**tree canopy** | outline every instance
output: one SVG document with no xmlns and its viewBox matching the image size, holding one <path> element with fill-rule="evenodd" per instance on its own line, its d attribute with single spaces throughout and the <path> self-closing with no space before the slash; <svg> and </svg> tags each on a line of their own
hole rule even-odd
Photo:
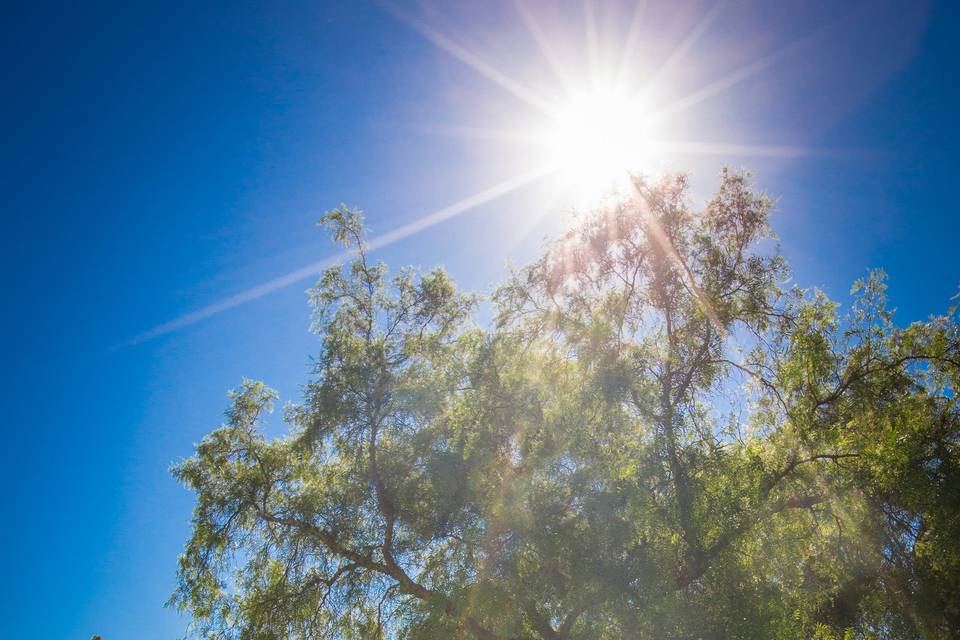
<svg viewBox="0 0 960 640">
<path fill-rule="evenodd" d="M 178 586 L 170 602 L 188 614 L 199 637 L 258 639 L 278 638 L 544 640 L 715 638 L 943 638 L 960 630 L 960 420 L 955 395 L 960 374 L 960 329 L 954 309 L 902 328 L 894 323 L 879 271 L 853 285 L 853 304 L 844 311 L 821 292 L 786 286 L 790 276 L 767 227 L 772 204 L 743 173 L 724 171 L 714 199 L 694 210 L 685 176 L 635 181 L 631 196 L 586 216 L 532 263 L 511 273 L 490 299 L 496 317 L 484 327 L 473 321 L 479 298 L 459 292 L 444 270 L 389 272 L 366 254 L 361 213 L 341 206 L 320 219 L 337 241 L 355 250 L 356 260 L 327 270 L 310 293 L 320 348 L 301 402 L 285 407 L 289 436 L 268 440 L 259 427 L 277 394 L 262 383 L 248 380 L 232 393 L 225 421 L 175 467 L 175 475 L 197 495 L 192 532 L 180 561 Z"/>
</svg>

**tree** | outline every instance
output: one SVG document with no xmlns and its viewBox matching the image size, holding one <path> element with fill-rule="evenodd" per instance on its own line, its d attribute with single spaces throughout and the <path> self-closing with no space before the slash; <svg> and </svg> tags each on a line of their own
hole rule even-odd
<svg viewBox="0 0 960 640">
<path fill-rule="evenodd" d="M 197 635 L 230 638 L 448 638 L 564 640 L 638 638 L 940 638 L 960 630 L 960 422 L 955 397 L 960 369 L 960 336 L 955 311 L 899 329 L 886 308 L 884 278 L 878 272 L 854 286 L 854 305 L 845 317 L 821 292 L 784 288 L 788 268 L 769 245 L 770 202 L 743 174 L 724 171 L 718 192 L 700 213 L 691 210 L 683 175 L 652 183 L 637 178 L 633 197 L 594 213 L 547 248 L 540 259 L 511 275 L 492 297 L 497 316 L 489 329 L 470 323 L 478 299 L 458 292 L 442 269 L 419 275 L 407 269 L 392 278 L 366 255 L 361 215 L 342 207 L 320 219 L 357 257 L 349 266 L 327 270 L 310 294 L 322 347 L 302 403 L 286 407 L 290 436 L 268 441 L 257 428 L 277 394 L 259 382 L 246 381 L 232 394 L 225 424 L 205 438 L 174 472 L 197 496 L 192 535 L 180 560 L 179 583 L 171 602 L 190 615 Z"/>
</svg>

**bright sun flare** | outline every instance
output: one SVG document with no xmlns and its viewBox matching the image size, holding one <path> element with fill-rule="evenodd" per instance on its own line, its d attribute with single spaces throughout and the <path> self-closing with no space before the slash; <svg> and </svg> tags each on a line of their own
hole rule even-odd
<svg viewBox="0 0 960 640">
<path fill-rule="evenodd" d="M 631 173 L 646 171 L 651 143 L 644 106 L 639 98 L 610 90 L 594 92 L 577 97 L 559 109 L 546 128 L 544 138 L 551 160 L 555 165 L 564 184 L 574 189 L 581 198 L 597 198 L 605 192 L 624 186 Z"/>
<path fill-rule="evenodd" d="M 685 112 L 769 68 L 797 43 L 748 63 L 666 104 L 657 99 L 661 83 L 675 74 L 689 52 L 717 17 L 725 14 L 723 2 L 715 3 L 658 66 L 643 73 L 632 65 L 641 56 L 641 31 L 647 1 L 636 2 L 630 19 L 607 22 L 629 25 L 625 34 L 598 34 L 595 19 L 588 20 L 585 47 L 546 36 L 535 13 L 520 0 L 513 2 L 525 27 L 552 69 L 561 91 L 548 91 L 547 97 L 495 67 L 492 63 L 421 20 L 398 11 L 395 16 L 441 50 L 455 58 L 536 113 L 536 122 L 524 118 L 519 128 L 513 120 L 506 129 L 479 126 L 427 127 L 433 131 L 480 140 L 498 140 L 521 144 L 523 162 L 513 166 L 513 173 L 496 183 L 369 240 L 368 248 L 381 248 L 540 181 L 551 181 L 550 204 L 539 208 L 545 212 L 572 194 L 577 209 L 593 208 L 612 195 L 615 199 L 628 188 L 631 174 L 653 177 L 669 166 L 663 157 L 668 154 L 779 157 L 799 157 L 819 151 L 802 147 L 733 144 L 663 139 L 664 134 L 675 134 Z M 329 266 L 326 260 L 301 268 L 157 326 L 133 339 L 129 345 L 167 334 L 311 276 Z M 611 57 L 599 53 L 597 42 L 620 39 L 620 52 L 606 51 Z M 510 148 L 497 152 L 497 164 L 511 165 Z M 562 103 L 551 103 L 548 97 L 561 93 L 572 97 Z M 587 60 L 591 69 L 584 74 L 575 61 Z M 596 3 L 583 2 L 584 10 L 594 11 Z M 585 91 L 585 87 L 613 87 L 613 89 Z M 573 53 L 573 58 L 556 55 L 568 49 Z"/>
</svg>

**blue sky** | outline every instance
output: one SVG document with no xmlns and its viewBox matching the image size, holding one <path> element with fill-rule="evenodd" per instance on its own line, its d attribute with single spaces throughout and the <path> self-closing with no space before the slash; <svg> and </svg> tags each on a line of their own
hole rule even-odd
<svg viewBox="0 0 960 640">
<path fill-rule="evenodd" d="M 190 520 L 191 496 L 171 479 L 167 469 L 220 421 L 227 391 L 245 377 L 261 378 L 294 400 L 319 341 L 308 333 L 307 279 L 162 335 L 128 345 L 145 333 L 334 254 L 335 249 L 313 224 L 322 212 L 343 202 L 363 206 L 375 233 L 390 232 L 530 169 L 537 153 L 497 136 L 460 135 L 496 127 L 524 128 L 537 117 L 528 105 L 412 28 L 409 20 L 426 25 L 532 91 L 551 87 L 549 68 L 512 2 L 382 6 L 362 3 L 293 2 L 253 4 L 41 4 L 8 11 L 4 21 L 4 166 L 5 383 L 3 584 L 5 634 L 35 638 L 172 638 L 186 623 L 164 607 Z M 774 224 L 798 285 L 822 287 L 842 302 L 852 281 L 878 265 L 888 270 L 898 322 L 908 322 L 945 309 L 958 284 L 956 173 L 960 136 L 956 123 L 959 9 L 945 2 L 802 3 L 742 2 L 652 2 L 641 24 L 628 72 L 638 84 L 681 51 L 658 89 L 663 104 L 703 94 L 669 125 L 673 138 L 725 148 L 721 153 L 675 154 L 662 162 L 692 172 L 697 196 L 707 195 L 723 163 L 752 168 L 761 187 L 780 200 Z M 482 292 L 501 277 L 505 264 L 533 257 L 541 238 L 570 221 L 571 196 L 544 180 L 476 207 L 378 250 L 390 265 L 446 266 L 464 287 Z M 633 3 L 577 3 L 559 8 L 529 1 L 524 5 L 567 61 L 588 58 L 590 24 L 598 59 L 621 47 Z M 731 145 L 764 147 L 761 153 L 732 150 Z"/>
</svg>

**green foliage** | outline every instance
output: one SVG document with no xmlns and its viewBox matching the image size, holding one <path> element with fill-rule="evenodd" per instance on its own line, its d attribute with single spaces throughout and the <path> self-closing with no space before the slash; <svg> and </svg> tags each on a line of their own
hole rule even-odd
<svg viewBox="0 0 960 640">
<path fill-rule="evenodd" d="M 741 174 L 725 171 L 717 194 L 700 213 L 690 210 L 685 177 L 673 177 L 654 184 L 637 179 L 635 197 L 588 217 L 495 291 L 496 320 L 489 330 L 470 324 L 477 299 L 459 292 L 442 269 L 419 275 L 406 269 L 389 279 L 386 267 L 367 260 L 361 216 L 342 206 L 320 220 L 358 256 L 350 265 L 329 269 L 310 293 L 321 349 L 301 404 L 286 408 L 290 436 L 268 441 L 258 427 L 277 395 L 259 382 L 246 381 L 232 394 L 225 424 L 205 438 L 174 472 L 197 496 L 192 535 L 180 560 L 179 585 L 170 602 L 191 616 L 195 635 L 213 638 L 606 639 L 724 638 L 839 639 L 946 637 L 960 628 L 960 426 L 955 393 L 960 373 L 960 331 L 953 312 L 902 328 L 893 325 L 880 272 L 855 285 L 848 315 L 819 292 L 783 288 L 787 265 L 764 247 L 772 203 Z"/>
</svg>

